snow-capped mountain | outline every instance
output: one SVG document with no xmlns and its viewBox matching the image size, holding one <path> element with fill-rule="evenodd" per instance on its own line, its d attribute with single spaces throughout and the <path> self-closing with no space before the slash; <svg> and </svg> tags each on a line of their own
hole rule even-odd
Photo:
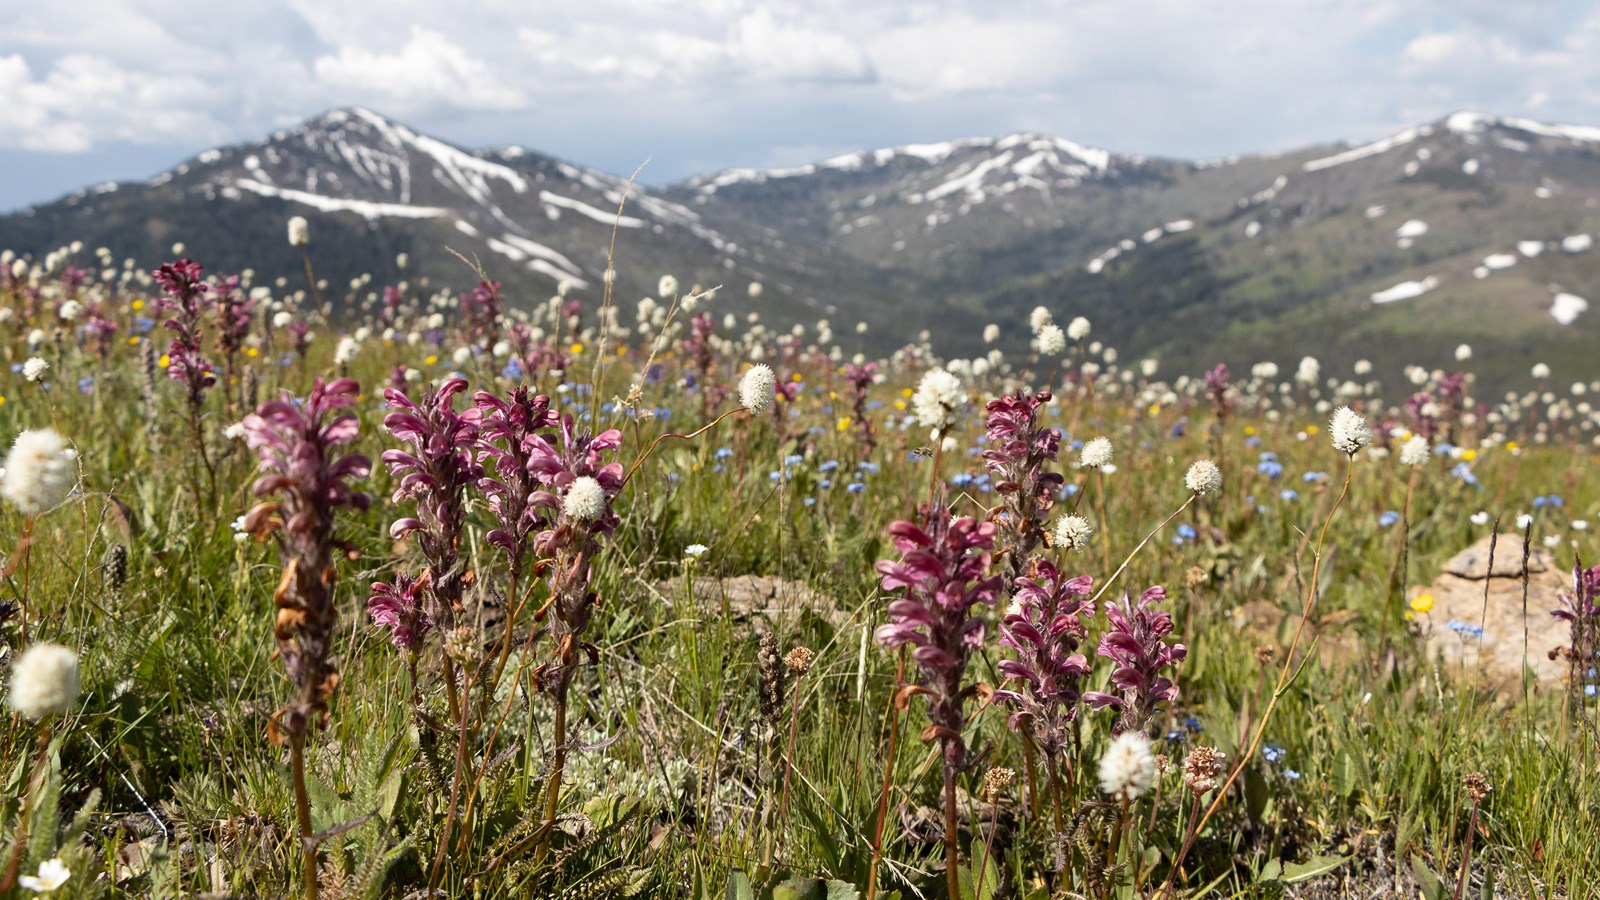
<svg viewBox="0 0 1600 900">
<path fill-rule="evenodd" d="M 0 246 L 37 255 L 76 239 L 145 261 L 160 261 L 179 240 L 211 269 L 293 275 L 302 264 L 282 229 L 294 214 L 310 218 L 317 271 L 335 283 L 367 273 L 378 284 L 409 278 L 465 287 L 474 276 L 450 250 L 475 259 L 518 300 L 538 303 L 560 282 L 597 294 L 615 237 L 618 297 L 643 296 L 669 271 L 684 283 L 730 286 L 729 311 L 756 308 L 780 326 L 828 316 L 838 325 L 869 324 L 865 343 L 882 349 L 927 327 L 955 353 L 978 351 L 983 324 L 998 321 L 1012 346 L 1025 342 L 1025 312 L 1038 304 L 1092 318 L 1097 335 L 1129 352 L 1155 354 L 1177 366 L 1221 355 L 1245 363 L 1307 351 L 1328 358 L 1390 357 L 1474 343 L 1480 360 L 1514 373 L 1534 357 L 1597 368 L 1591 344 L 1600 332 L 1600 253 L 1590 253 L 1600 226 L 1600 129 L 1462 112 L 1375 141 L 1195 163 L 1123 155 L 1032 132 L 865 150 L 785 169 L 731 169 L 652 189 L 518 147 L 469 151 L 359 107 L 330 112 L 252 143 L 210 150 L 147 182 L 103 186 L 0 218 Z M 752 281 L 768 288 L 757 301 L 744 296 Z M 394 264 L 398 252 L 412 259 L 405 273 Z"/>
</svg>

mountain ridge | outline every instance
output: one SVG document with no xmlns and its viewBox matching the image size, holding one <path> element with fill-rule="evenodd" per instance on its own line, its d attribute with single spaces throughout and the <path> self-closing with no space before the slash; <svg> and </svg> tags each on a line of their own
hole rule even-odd
<svg viewBox="0 0 1600 900">
<path fill-rule="evenodd" d="M 1571 346 L 1597 334 L 1586 297 L 1600 290 L 1600 267 L 1585 254 L 1600 223 L 1600 129 L 1462 111 L 1370 141 L 1315 145 L 1288 152 L 1192 161 L 1116 153 L 1035 132 L 866 149 L 783 169 L 730 168 L 650 188 L 517 145 L 467 150 L 364 108 L 344 106 L 253 141 L 205 151 L 147 181 L 100 186 L 0 218 L 0 246 L 38 255 L 77 238 L 149 260 L 180 239 L 216 268 L 292 274 L 300 264 L 281 236 L 288 215 L 312 217 L 319 271 L 336 278 L 399 279 L 394 253 L 408 253 L 417 272 L 458 283 L 466 273 L 445 247 L 476 255 L 513 290 L 535 299 L 560 284 L 594 292 L 606 275 L 613 232 L 617 238 L 619 296 L 651 294 L 658 274 L 738 290 L 757 281 L 772 290 L 739 302 L 785 326 L 841 313 L 869 324 L 867 343 L 883 349 L 916 333 L 906 325 L 923 319 L 953 352 L 975 352 L 983 324 L 1000 321 L 1007 345 L 1023 344 L 1025 311 L 1038 303 L 1085 312 L 1120 346 L 1189 364 L 1188 337 L 1202 324 L 1238 354 L 1312 346 L 1341 357 L 1394 344 L 1396 334 L 1480 341 L 1491 357 L 1521 362 L 1547 345 L 1577 358 Z M 1300 334 L 1312 325 L 1338 331 L 1330 344 Z M 1499 316 L 1500 329 L 1485 329 L 1472 315 Z"/>
</svg>

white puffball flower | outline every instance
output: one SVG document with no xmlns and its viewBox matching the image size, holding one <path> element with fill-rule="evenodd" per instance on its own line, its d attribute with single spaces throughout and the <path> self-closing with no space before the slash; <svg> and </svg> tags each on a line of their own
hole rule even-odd
<svg viewBox="0 0 1600 900">
<path fill-rule="evenodd" d="M 923 376 L 912 398 L 912 409 L 917 421 L 938 433 L 945 432 L 958 421 L 959 415 L 964 412 L 967 404 L 967 397 L 960 380 L 954 375 L 943 369 L 932 369 Z"/>
<path fill-rule="evenodd" d="M 22 373 L 29 382 L 38 382 L 42 380 L 49 368 L 48 362 L 41 357 L 32 357 L 23 364 Z"/>
<path fill-rule="evenodd" d="M 1085 467 L 1094 468 L 1102 468 L 1111 462 L 1114 450 L 1112 443 L 1106 437 L 1097 437 L 1087 442 L 1083 447 L 1080 454 L 1080 464 Z"/>
<path fill-rule="evenodd" d="M 467 364 L 472 359 L 473 353 L 471 347 L 458 347 L 452 355 L 452 359 L 455 365 L 460 366 Z"/>
<path fill-rule="evenodd" d="M 1526 530 L 1531 526 L 1534 520 L 1531 514 L 1523 513 L 1518 516 L 1516 520 L 1516 527 L 1520 530 Z"/>
<path fill-rule="evenodd" d="M 1472 348 L 1467 344 L 1460 344 L 1455 351 L 1455 360 L 1463 362 L 1472 359 Z"/>
<path fill-rule="evenodd" d="M 1372 442 L 1372 434 L 1364 418 L 1347 406 L 1340 406 L 1334 413 L 1330 421 L 1330 435 L 1333 447 L 1337 450 L 1348 455 L 1353 455 Z"/>
<path fill-rule="evenodd" d="M 353 337 L 345 336 L 339 340 L 334 353 L 333 361 L 335 365 L 347 365 L 353 361 L 359 349 L 359 344 Z"/>
<path fill-rule="evenodd" d="M 307 220 L 300 216 L 294 216 L 288 220 L 287 227 L 288 240 L 290 245 L 296 247 L 303 247 L 309 244 L 309 228 Z"/>
<path fill-rule="evenodd" d="M 17 881 L 18 885 L 35 893 L 51 893 L 63 886 L 70 879 L 72 872 L 60 858 L 56 857 L 41 862 L 36 875 L 19 875 Z"/>
<path fill-rule="evenodd" d="M 1049 310 L 1042 306 L 1037 306 L 1030 314 L 1029 321 L 1030 329 L 1036 333 L 1053 322 L 1053 318 Z"/>
<path fill-rule="evenodd" d="M 75 465 L 77 454 L 57 431 L 48 428 L 21 432 L 5 460 L 4 476 L 0 478 L 0 494 L 26 516 L 34 517 L 57 507 L 65 500 L 78 481 Z"/>
<path fill-rule="evenodd" d="M 285 328 L 294 321 L 294 314 L 286 310 L 275 313 L 272 322 L 274 329 Z"/>
<path fill-rule="evenodd" d="M 1364 377 L 1372 372 L 1373 366 L 1369 360 L 1361 359 L 1356 362 L 1353 367 L 1354 374 Z"/>
<path fill-rule="evenodd" d="M 657 289 L 657 295 L 663 299 L 668 299 L 676 295 L 679 290 L 679 283 L 675 276 L 669 274 L 665 274 L 659 279 Z"/>
<path fill-rule="evenodd" d="M 1092 526 L 1084 517 L 1074 514 L 1067 514 L 1057 520 L 1054 530 L 1055 545 L 1067 551 L 1076 551 L 1084 549 L 1088 544 L 1093 532 Z"/>
<path fill-rule="evenodd" d="M 775 375 L 772 369 L 764 364 L 756 364 L 746 371 L 740 381 L 738 390 L 741 404 L 755 415 L 763 415 L 771 409 L 774 401 L 775 387 Z"/>
<path fill-rule="evenodd" d="M 1130 802 L 1138 799 L 1153 785 L 1156 774 L 1156 764 L 1149 740 L 1139 733 L 1130 731 L 1119 735 L 1113 739 L 1099 762 L 1098 771 L 1101 788 L 1107 794 L 1117 799 Z"/>
<path fill-rule="evenodd" d="M 752 299 L 760 297 L 763 292 L 763 286 L 761 282 L 751 282 L 747 289 L 747 295 Z"/>
<path fill-rule="evenodd" d="M 1148 358 L 1141 361 L 1140 366 L 1140 372 L 1146 378 L 1154 377 L 1158 370 L 1159 364 L 1159 360 L 1152 358 Z"/>
<path fill-rule="evenodd" d="M 692 559 L 701 557 L 710 549 L 704 544 L 695 543 L 685 547 L 684 553 L 687 557 Z"/>
<path fill-rule="evenodd" d="M 1550 378 L 1551 372 L 1550 367 L 1544 363 L 1538 363 L 1533 366 L 1531 372 L 1533 378 L 1542 380 Z"/>
<path fill-rule="evenodd" d="M 997 340 L 1000 334 L 1000 330 L 997 324 L 991 323 L 985 326 L 983 333 L 983 340 L 987 343 L 992 344 Z"/>
<path fill-rule="evenodd" d="M 1427 440 L 1419 435 L 1414 435 L 1399 448 L 1398 459 L 1402 465 L 1412 467 L 1423 465 L 1427 462 L 1431 454 L 1431 449 Z"/>
<path fill-rule="evenodd" d="M 76 703 L 81 688 L 78 656 L 72 649 L 53 643 L 40 643 L 30 646 L 13 663 L 8 701 L 13 709 L 30 720 L 37 720 L 49 715 L 66 712 Z"/>
<path fill-rule="evenodd" d="M 1194 462 L 1188 470 L 1185 477 L 1185 484 L 1188 490 L 1195 494 L 1204 496 L 1218 493 L 1222 487 L 1223 477 L 1219 468 L 1211 459 L 1199 459 Z"/>
<path fill-rule="evenodd" d="M 1055 357 L 1062 353 L 1066 346 L 1066 335 L 1059 326 L 1051 323 L 1039 330 L 1033 343 L 1035 348 L 1042 357 Z"/>
<path fill-rule="evenodd" d="M 224 437 L 230 440 L 242 440 L 246 438 L 247 432 L 242 422 L 235 422 L 226 426 L 223 431 Z"/>
<path fill-rule="evenodd" d="M 58 311 L 58 317 L 64 321 L 72 321 L 77 319 L 81 315 L 83 308 L 82 304 L 78 301 L 70 299 L 62 303 Z"/>
<path fill-rule="evenodd" d="M 603 488 L 595 478 L 588 476 L 580 476 L 574 480 L 568 488 L 562 504 L 563 513 L 573 519 L 586 522 L 592 522 L 601 518 L 606 510 L 606 496 Z"/>
<path fill-rule="evenodd" d="M 1090 334 L 1091 328 L 1091 324 L 1087 318 L 1082 316 L 1077 316 L 1070 322 L 1066 331 L 1068 337 L 1074 341 L 1081 341 Z"/>
</svg>

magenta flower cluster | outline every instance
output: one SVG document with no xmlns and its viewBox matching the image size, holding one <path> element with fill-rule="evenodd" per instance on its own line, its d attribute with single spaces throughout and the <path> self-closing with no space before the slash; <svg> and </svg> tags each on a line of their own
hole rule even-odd
<svg viewBox="0 0 1600 900">
<path fill-rule="evenodd" d="M 1002 579 L 987 575 L 997 526 L 968 517 L 955 517 L 937 501 L 922 509 L 921 524 L 898 520 L 888 529 L 901 556 L 899 561 L 882 560 L 876 564 L 884 590 L 905 592 L 888 607 L 890 621 L 876 630 L 875 639 L 887 649 L 908 645 L 921 673 L 921 686 L 928 693 L 930 725 L 923 738 L 941 741 L 946 766 L 959 768 L 965 757 L 963 704 L 973 690 L 963 682 L 971 655 L 983 646 L 988 622 L 981 608 L 992 607 L 1002 588 Z"/>
<path fill-rule="evenodd" d="M 1113 729 L 1114 734 L 1141 730 L 1154 714 L 1160 702 L 1177 700 L 1178 687 L 1163 671 L 1174 667 L 1187 656 L 1185 645 L 1165 642 L 1164 638 L 1173 631 L 1174 623 L 1169 613 L 1156 607 L 1167 596 L 1164 587 L 1156 586 L 1146 590 L 1135 604 L 1125 592 L 1120 602 L 1107 605 L 1106 614 L 1111 626 L 1102 636 L 1096 654 L 1115 663 L 1109 686 L 1118 692 L 1086 692 L 1083 698 L 1096 710 L 1108 708 L 1119 710 L 1122 714 Z"/>
<path fill-rule="evenodd" d="M 1047 390 L 1028 397 L 1020 392 L 990 400 L 987 405 L 986 432 L 989 448 L 982 453 L 986 466 L 996 479 L 995 489 L 1003 499 L 1004 512 L 999 525 L 1008 559 L 1006 577 L 1008 594 L 1024 572 L 1038 547 L 1043 543 L 1049 511 L 1064 481 L 1063 475 L 1046 469 L 1059 455 L 1061 435 L 1057 429 L 1039 424 L 1039 409 L 1051 401 L 1052 395 Z"/>
<path fill-rule="evenodd" d="M 1015 652 L 1015 659 L 1003 659 L 997 666 L 1000 673 L 1018 684 L 1019 690 L 997 690 L 997 696 L 1015 709 L 1008 723 L 1014 731 L 1026 729 L 1043 752 L 1053 758 L 1065 750 L 1070 736 L 1069 725 L 1078 718 L 1081 680 L 1091 673 L 1087 658 L 1078 650 L 1096 610 L 1090 597 L 1094 580 L 1087 575 L 1066 579 L 1052 562 L 1037 560 L 1030 576 L 1017 578 L 1013 604 L 1003 617 L 999 643 Z"/>
</svg>

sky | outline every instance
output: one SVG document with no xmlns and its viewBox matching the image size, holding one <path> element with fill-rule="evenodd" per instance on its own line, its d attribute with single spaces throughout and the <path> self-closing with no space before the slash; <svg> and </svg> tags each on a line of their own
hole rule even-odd
<svg viewBox="0 0 1600 900">
<path fill-rule="evenodd" d="M 335 107 L 360 104 L 464 147 L 515 144 L 623 175 L 647 163 L 640 179 L 650 185 L 728 167 L 793 165 L 860 148 L 1037 130 L 1116 151 L 1194 160 L 1375 137 L 1461 109 L 1600 125 L 1600 2 L 1494 0 L 918 0 L 343 0 L 0 0 L 0 210 L 14 209 L 106 181 L 148 178 L 209 147 L 252 140 Z"/>
</svg>

